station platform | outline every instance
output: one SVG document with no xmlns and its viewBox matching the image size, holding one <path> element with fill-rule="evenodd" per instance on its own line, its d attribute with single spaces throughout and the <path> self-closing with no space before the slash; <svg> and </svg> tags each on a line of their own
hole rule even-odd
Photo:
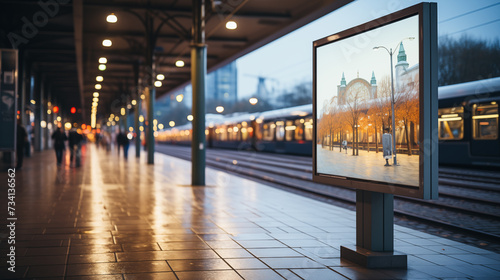
<svg viewBox="0 0 500 280">
<path fill-rule="evenodd" d="M 408 269 L 367 269 L 340 259 L 340 246 L 355 244 L 355 212 L 284 191 L 207 167 L 206 186 L 191 186 L 191 162 L 156 153 L 154 165 L 147 165 L 144 151 L 142 158 L 135 158 L 135 151 L 130 149 L 127 161 L 115 151 L 107 152 L 89 143 L 83 150 L 83 166 L 76 168 L 69 165 L 69 155 L 65 153 L 65 164 L 58 168 L 53 150 L 36 153 L 30 158 L 26 158 L 23 169 L 15 172 L 15 203 L 14 216 L 7 213 L 7 171 L 0 171 L 1 208 L 0 279 L 7 279 L 165 279 L 196 280 L 255 279 L 263 280 L 286 279 L 500 279 L 500 255 L 492 252 L 400 226 L 395 225 L 395 250 L 408 254 Z M 10 254 L 9 236 L 15 236 L 15 272 L 8 271 Z M 15 230 L 5 227 L 15 217 Z"/>
</svg>

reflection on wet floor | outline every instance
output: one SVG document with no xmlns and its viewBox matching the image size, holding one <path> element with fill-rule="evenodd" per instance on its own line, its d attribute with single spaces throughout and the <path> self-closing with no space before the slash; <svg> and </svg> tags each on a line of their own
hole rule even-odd
<svg viewBox="0 0 500 280">
<path fill-rule="evenodd" d="M 409 270 L 367 270 L 340 259 L 340 245 L 349 245 L 355 243 L 355 213 L 350 211 L 273 188 L 219 171 L 207 169 L 207 187 L 190 187 L 190 162 L 156 153 L 155 165 L 147 165 L 145 157 L 138 159 L 131 157 L 126 160 L 114 151 L 108 153 L 90 144 L 83 151 L 83 167 L 75 168 L 69 164 L 69 156 L 65 155 L 65 164 L 58 169 L 53 151 L 41 152 L 26 160 L 24 169 L 17 172 L 16 214 L 18 219 L 16 230 L 16 273 L 7 272 L 6 256 L 7 244 L 1 241 L 1 279 L 27 278 L 48 279 L 300 279 L 387 279 L 444 277 L 499 276 L 500 257 L 496 254 L 420 232 L 396 226 L 396 250 L 409 254 Z M 7 173 L 0 173 L 0 179 L 5 182 Z M 1 219 L 6 221 L 4 210 Z"/>
</svg>

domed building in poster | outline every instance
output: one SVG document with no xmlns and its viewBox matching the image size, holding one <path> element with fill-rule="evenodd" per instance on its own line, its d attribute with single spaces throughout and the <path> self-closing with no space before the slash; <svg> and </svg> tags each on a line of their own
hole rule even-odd
<svg viewBox="0 0 500 280">
<path fill-rule="evenodd" d="M 340 84 L 337 87 L 337 105 L 345 105 L 349 98 L 355 98 L 358 100 L 362 100 L 366 101 L 377 98 L 377 82 L 374 71 L 372 74 L 370 81 L 364 79 L 359 77 L 359 72 L 356 78 L 347 83 L 343 72 Z M 410 67 L 407 61 L 407 56 L 402 42 L 400 43 L 399 50 L 397 57 L 397 62 L 395 66 L 394 80 L 395 94 L 405 91 L 406 86 L 414 86 L 414 82 L 418 82 L 418 75 L 419 65 L 418 63 Z"/>
</svg>

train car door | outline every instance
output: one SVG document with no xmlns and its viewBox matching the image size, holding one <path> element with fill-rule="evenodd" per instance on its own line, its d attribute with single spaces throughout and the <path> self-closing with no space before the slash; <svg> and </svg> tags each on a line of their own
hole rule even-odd
<svg viewBox="0 0 500 280">
<path fill-rule="evenodd" d="M 500 157 L 500 150 L 499 127 L 498 123 L 499 119 L 497 102 L 493 101 L 489 102 L 483 102 L 475 104 L 472 104 L 472 138 L 470 143 L 471 153 L 472 157 Z"/>
<path fill-rule="evenodd" d="M 276 146 L 276 152 L 281 153 L 285 152 L 286 151 L 285 142 L 285 123 L 283 120 L 280 120 L 276 121 L 276 129 L 275 131 L 276 135 L 275 140 Z"/>
</svg>

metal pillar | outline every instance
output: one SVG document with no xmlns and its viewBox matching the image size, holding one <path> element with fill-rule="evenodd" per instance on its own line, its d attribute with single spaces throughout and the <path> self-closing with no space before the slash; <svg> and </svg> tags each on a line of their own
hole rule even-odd
<svg viewBox="0 0 500 280">
<path fill-rule="evenodd" d="M 34 138 L 35 151 L 42 151 L 42 132 L 41 125 L 42 115 L 42 111 L 43 107 L 42 100 L 44 85 L 43 79 L 41 78 L 41 74 L 38 73 L 35 77 L 35 99 L 34 97 L 35 103 L 35 111 L 34 134 Z"/>
<path fill-rule="evenodd" d="M 153 127 L 154 127 L 154 105 L 156 92 L 154 84 L 155 75 L 154 54 L 155 43 L 154 30 L 154 19 L 148 14 L 146 18 L 147 48 L 147 67 L 149 67 L 150 71 L 148 74 L 148 83 L 149 90 L 147 96 L 148 97 L 147 102 L 148 117 L 147 118 L 147 136 L 146 134 L 147 141 L 148 157 L 147 164 L 154 164 L 154 157 L 155 143 Z"/>
<path fill-rule="evenodd" d="M 192 185 L 197 185 L 201 186 L 205 185 L 205 97 L 205 81 L 207 65 L 206 64 L 205 26 L 204 18 L 205 16 L 205 0 L 193 0 L 193 23 L 192 34 L 193 41 L 191 47 L 191 77 L 193 93 L 193 101 L 192 110 L 193 118 L 192 125 L 193 129 L 192 138 Z"/>
<path fill-rule="evenodd" d="M 26 127 L 26 119 L 25 106 L 26 99 L 27 77 L 27 62 L 26 53 L 24 52 L 20 52 L 21 61 L 21 76 L 19 86 L 20 84 L 20 96 L 18 100 L 18 109 L 20 112 L 19 117 L 22 125 Z"/>
<path fill-rule="evenodd" d="M 390 194 L 361 190 L 356 190 L 356 247 L 341 246 L 341 257 L 369 268 L 403 268 L 407 267 L 407 256 L 403 254 L 398 254 L 394 252 L 394 216 L 393 212 L 394 206 L 394 195 Z"/>
<path fill-rule="evenodd" d="M 43 129 L 44 145 L 44 149 L 49 149 L 49 141 L 50 137 L 49 132 L 49 122 L 48 107 L 49 109 L 48 103 L 51 98 L 51 90 L 49 86 L 46 86 L 46 95 L 44 98 L 42 110 L 43 120 L 45 120 L 46 127 L 41 129 Z"/>
<path fill-rule="evenodd" d="M 136 158 L 140 158 L 140 149 L 141 142 L 140 135 L 141 137 L 141 132 L 139 128 L 139 120 L 141 105 L 141 99 L 140 97 L 141 93 L 139 87 L 139 65 L 137 62 L 134 66 L 134 75 L 136 94 L 136 102 L 134 114 L 134 131 L 136 135 L 135 140 L 135 142 Z"/>
</svg>

